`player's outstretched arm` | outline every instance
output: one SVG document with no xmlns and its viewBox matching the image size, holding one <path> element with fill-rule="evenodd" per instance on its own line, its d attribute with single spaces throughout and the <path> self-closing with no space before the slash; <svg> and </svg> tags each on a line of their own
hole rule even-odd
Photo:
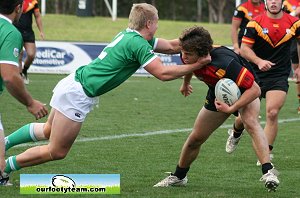
<svg viewBox="0 0 300 198">
<path fill-rule="evenodd" d="M 162 62 L 159 57 L 156 58 L 146 66 L 144 68 L 145 70 L 157 78 L 163 81 L 166 81 L 176 79 L 192 72 L 197 69 L 198 69 L 211 62 L 211 58 L 209 54 L 207 56 L 199 58 L 196 62 L 192 64 L 178 65 L 172 65 L 164 66 Z"/>
<path fill-rule="evenodd" d="M 159 53 L 170 54 L 175 54 L 180 53 L 181 48 L 179 44 L 180 44 L 179 39 L 169 40 L 164 39 L 160 38 L 159 37 L 157 44 L 157 45 L 154 51 Z"/>
</svg>

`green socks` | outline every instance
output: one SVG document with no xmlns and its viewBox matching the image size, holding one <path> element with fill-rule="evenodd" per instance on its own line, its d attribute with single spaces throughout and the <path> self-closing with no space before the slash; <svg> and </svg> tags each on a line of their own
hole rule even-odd
<svg viewBox="0 0 300 198">
<path fill-rule="evenodd" d="M 13 171 L 15 171 L 21 169 L 21 168 L 18 164 L 16 160 L 16 156 L 13 156 L 9 157 L 6 161 L 6 166 L 4 172 L 8 174 L 12 172 Z"/>
<path fill-rule="evenodd" d="M 6 151 L 10 148 L 16 145 L 20 144 L 34 141 L 35 143 L 37 140 L 34 134 L 34 129 L 33 131 L 34 124 L 32 123 L 30 124 L 28 124 L 20 128 L 11 134 L 9 136 L 5 137 L 5 149 Z"/>
</svg>

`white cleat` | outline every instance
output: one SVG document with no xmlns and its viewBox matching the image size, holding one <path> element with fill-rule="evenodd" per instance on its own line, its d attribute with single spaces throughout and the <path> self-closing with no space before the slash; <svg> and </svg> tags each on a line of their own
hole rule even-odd
<svg viewBox="0 0 300 198">
<path fill-rule="evenodd" d="M 268 192 L 274 191 L 275 192 L 280 183 L 278 178 L 279 172 L 274 168 L 271 169 L 265 174 L 260 178 L 260 181 L 264 181 L 265 182 L 265 186 L 268 190 Z"/>
<path fill-rule="evenodd" d="M 9 181 L 9 175 L 5 173 L 2 173 L 0 170 L 0 186 L 12 186 L 12 185 Z"/>
<path fill-rule="evenodd" d="M 170 175 L 164 179 L 153 186 L 154 187 L 167 187 L 174 186 L 181 187 L 186 186 L 187 182 L 188 181 L 187 176 L 185 178 L 181 179 L 180 179 L 176 176 L 174 176 L 171 172 Z"/>
<path fill-rule="evenodd" d="M 29 83 L 29 79 L 27 74 L 22 73 L 21 75 L 23 79 L 25 85 L 28 85 Z"/>
<path fill-rule="evenodd" d="M 242 134 L 240 137 L 236 138 L 233 136 L 234 131 L 231 129 L 229 129 L 228 132 L 229 136 L 226 143 L 226 149 L 225 147 L 226 152 L 230 154 L 231 153 L 235 151 L 242 136 Z"/>
</svg>

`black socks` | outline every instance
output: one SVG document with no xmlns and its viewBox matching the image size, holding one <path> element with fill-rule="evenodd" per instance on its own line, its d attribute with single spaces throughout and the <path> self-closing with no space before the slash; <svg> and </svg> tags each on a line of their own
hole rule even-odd
<svg viewBox="0 0 300 198">
<path fill-rule="evenodd" d="M 233 134 L 234 138 L 239 138 L 241 136 L 244 129 L 245 128 L 239 129 L 237 129 L 234 123 L 233 125 L 234 133 Z"/>
<path fill-rule="evenodd" d="M 270 163 L 264 163 L 266 164 L 262 164 L 262 173 L 265 174 L 269 171 L 268 170 L 272 169 L 273 167 L 274 166 Z"/>
<path fill-rule="evenodd" d="M 182 179 L 186 177 L 186 175 L 190 168 L 189 167 L 187 168 L 181 168 L 177 165 L 175 173 L 173 175 L 179 178 L 180 179 Z"/>
</svg>

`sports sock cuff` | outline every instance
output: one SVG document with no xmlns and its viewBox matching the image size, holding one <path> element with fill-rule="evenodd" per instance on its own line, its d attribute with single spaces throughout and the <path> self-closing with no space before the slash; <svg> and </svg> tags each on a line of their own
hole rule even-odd
<svg viewBox="0 0 300 198">
<path fill-rule="evenodd" d="M 266 164 L 262 164 L 262 173 L 265 174 L 274 167 L 273 166 L 271 163 L 264 163 Z"/>
<path fill-rule="evenodd" d="M 38 141 L 34 133 L 34 123 L 30 123 L 32 124 L 29 124 L 29 132 L 31 139 L 35 142 L 37 142 Z"/>
<path fill-rule="evenodd" d="M 176 176 L 180 179 L 181 179 L 185 178 L 188 171 L 189 171 L 190 167 L 186 168 L 180 168 L 178 164 L 176 167 L 176 170 L 174 174 Z"/>
<path fill-rule="evenodd" d="M 16 160 L 16 156 L 10 156 L 6 161 L 6 166 L 4 172 L 8 173 L 8 175 L 11 171 L 15 171 L 21 169 L 21 168 L 17 162 Z"/>
<path fill-rule="evenodd" d="M 244 129 L 244 127 L 241 129 L 237 129 L 235 125 L 235 122 L 233 125 L 234 132 L 238 133 L 242 133 Z"/>
<path fill-rule="evenodd" d="M 273 146 L 271 145 L 269 145 L 269 150 L 272 151 L 273 150 Z"/>
</svg>

